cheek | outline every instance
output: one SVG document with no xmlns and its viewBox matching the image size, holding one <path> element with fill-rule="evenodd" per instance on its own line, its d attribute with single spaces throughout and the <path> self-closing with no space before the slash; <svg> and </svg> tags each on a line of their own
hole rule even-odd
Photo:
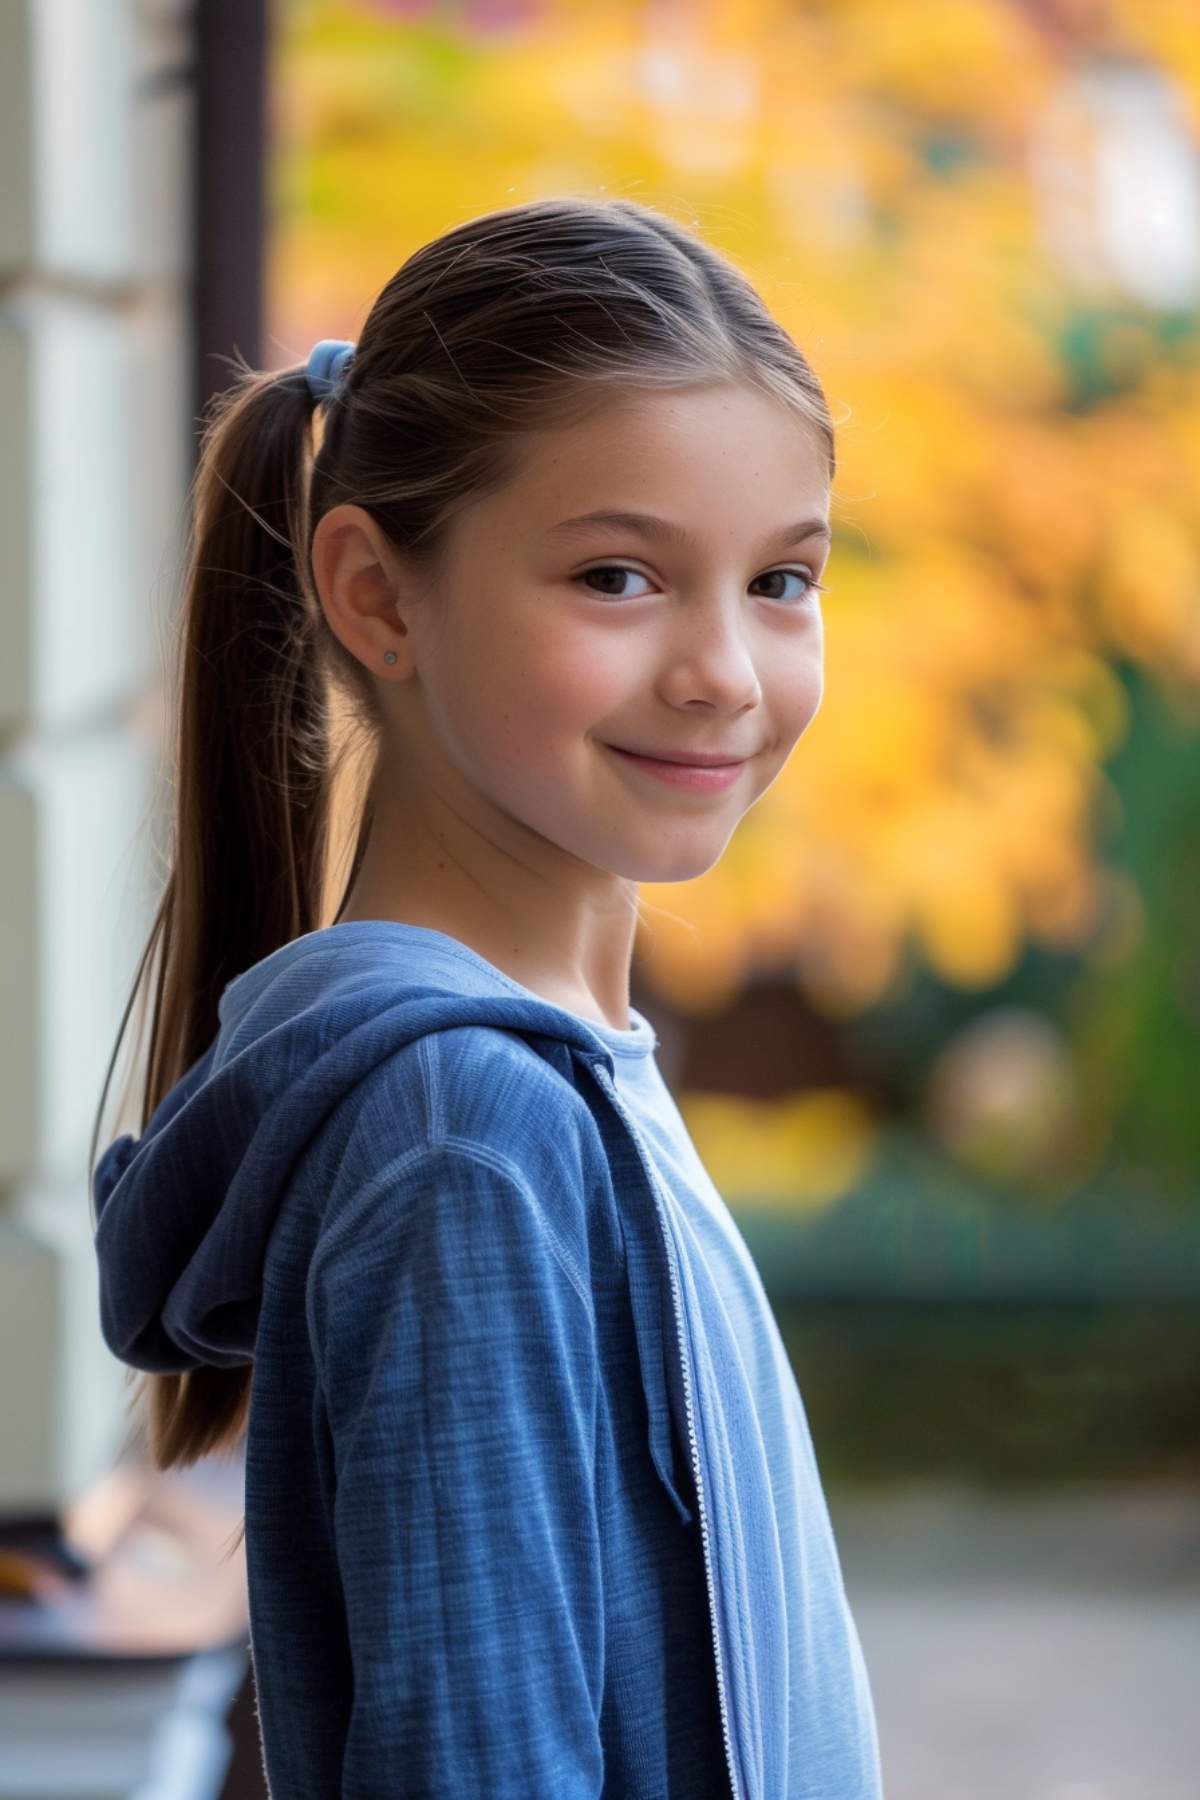
<svg viewBox="0 0 1200 1800">
<path fill-rule="evenodd" d="M 805 654 L 798 657 L 776 657 L 761 677 L 765 702 L 780 736 L 794 739 L 801 734 L 819 709 L 823 693 L 824 671 L 821 643 L 818 639 L 808 646 Z"/>
<path fill-rule="evenodd" d="M 823 691 L 823 669 L 820 663 L 807 667 L 801 679 L 795 683 L 789 696 L 792 719 L 799 729 L 803 729 L 820 707 Z"/>
<path fill-rule="evenodd" d="M 636 675 L 625 646 L 575 633 L 549 631 L 542 617 L 516 627 L 510 617 L 509 628 L 501 632 L 475 631 L 469 644 L 447 644 L 441 687 L 454 716 L 456 737 L 475 757 L 518 773 L 541 775 L 562 765 L 582 739 L 622 704 Z"/>
</svg>

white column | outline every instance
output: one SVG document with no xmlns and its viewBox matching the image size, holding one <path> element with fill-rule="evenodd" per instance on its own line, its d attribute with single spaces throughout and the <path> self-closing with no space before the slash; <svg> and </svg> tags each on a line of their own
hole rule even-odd
<svg viewBox="0 0 1200 1800">
<path fill-rule="evenodd" d="M 0 537 L 0 1259 L 0 1514 L 55 1512 L 108 1465 L 129 1432 L 127 1377 L 100 1339 L 87 1174 L 90 1129 L 112 1044 L 155 904 L 153 851 L 161 841 L 161 683 L 183 552 L 192 412 L 189 314 L 191 85 L 188 5 L 178 0 L 14 0 L 0 9 Z M 137 1128 L 127 1113 L 113 1120 L 128 1052 L 115 1072 L 107 1119 L 114 1130 Z"/>
</svg>

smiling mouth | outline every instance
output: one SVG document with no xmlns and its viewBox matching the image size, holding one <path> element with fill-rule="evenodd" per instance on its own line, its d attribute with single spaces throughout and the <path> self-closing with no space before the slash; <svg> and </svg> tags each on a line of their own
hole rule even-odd
<svg viewBox="0 0 1200 1800">
<path fill-rule="evenodd" d="M 724 792 L 738 782 L 749 759 L 707 765 L 679 762 L 625 750 L 615 745 L 607 745 L 635 772 L 639 781 L 648 780 L 663 785 L 679 794 L 714 795 Z"/>
<path fill-rule="evenodd" d="M 624 755 L 635 757 L 639 760 L 659 762 L 669 766 L 688 768 L 727 768 L 740 766 L 750 758 L 718 755 L 703 755 L 696 753 L 691 756 L 663 756 L 648 752 L 641 752 L 610 743 L 609 747 Z"/>
</svg>

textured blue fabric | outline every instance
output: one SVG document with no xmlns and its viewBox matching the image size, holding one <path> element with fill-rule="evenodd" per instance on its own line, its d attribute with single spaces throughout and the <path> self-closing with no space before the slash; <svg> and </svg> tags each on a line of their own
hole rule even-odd
<svg viewBox="0 0 1200 1800">
<path fill-rule="evenodd" d="M 246 1543 L 253 1651 L 265 1771 L 275 1800 L 382 1800 L 382 1796 L 561 1796 L 563 1800 L 877 1800 L 882 1791 L 871 1697 L 799 1393 L 757 1270 L 661 1079 L 652 1024 L 635 1009 L 629 1032 L 597 1024 L 540 998 L 448 934 L 390 921 L 351 921 L 305 935 L 253 966 L 225 988 L 216 1040 L 161 1103 L 139 1140 L 123 1135 L 107 1148 L 95 1172 L 101 1323 L 110 1349 L 132 1366 L 163 1371 L 254 1363 L 246 1468 Z"/>
</svg>

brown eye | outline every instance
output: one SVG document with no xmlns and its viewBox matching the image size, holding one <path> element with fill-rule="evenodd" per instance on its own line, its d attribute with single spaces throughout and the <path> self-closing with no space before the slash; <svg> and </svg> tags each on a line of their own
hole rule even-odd
<svg viewBox="0 0 1200 1800">
<path fill-rule="evenodd" d="M 647 579 L 640 571 L 625 565 L 599 565 L 583 572 L 574 579 L 580 582 L 588 581 L 592 576 L 632 575 Z M 609 589 L 606 597 L 615 599 L 638 598 L 644 596 L 616 593 Z M 605 590 L 593 589 L 588 590 L 598 595 Z"/>
<path fill-rule="evenodd" d="M 790 603 L 795 604 L 820 592 L 827 591 L 806 568 L 783 568 L 766 572 L 756 580 L 763 581 L 781 578 L 792 575 L 807 583 L 803 593 L 793 597 Z M 781 595 L 771 595 L 770 598 L 786 598 Z"/>
</svg>

